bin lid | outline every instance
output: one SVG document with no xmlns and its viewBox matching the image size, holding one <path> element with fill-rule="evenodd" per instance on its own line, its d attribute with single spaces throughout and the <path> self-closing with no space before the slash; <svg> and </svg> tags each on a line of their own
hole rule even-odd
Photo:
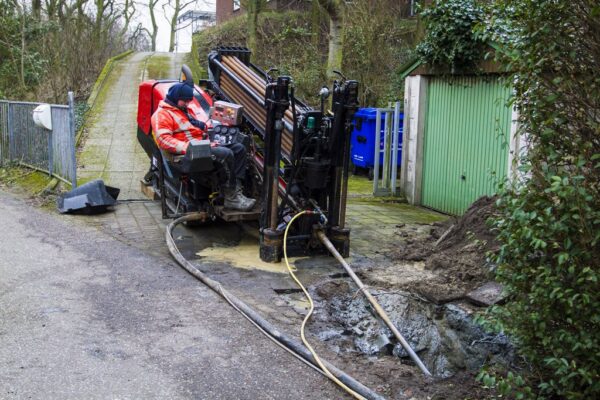
<svg viewBox="0 0 600 400">
<path fill-rule="evenodd" d="M 375 119 L 376 117 L 377 108 L 359 108 L 355 114 L 355 117 L 359 117 L 369 119 Z"/>
<path fill-rule="evenodd" d="M 372 107 L 374 108 L 368 107 L 370 108 L 359 108 L 357 112 L 354 115 L 355 118 L 358 117 L 365 119 L 376 119 L 377 109 L 378 108 Z M 400 118 L 403 119 L 403 113 L 401 111 L 400 115 Z M 382 118 L 385 119 L 385 113 Z"/>
</svg>

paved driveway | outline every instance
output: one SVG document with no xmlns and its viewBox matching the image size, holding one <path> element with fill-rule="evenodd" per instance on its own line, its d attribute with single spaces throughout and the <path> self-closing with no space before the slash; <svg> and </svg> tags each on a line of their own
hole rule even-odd
<svg viewBox="0 0 600 400">
<path fill-rule="evenodd" d="M 0 304 L 0 399 L 336 399 L 344 396 L 332 383 L 273 344 L 215 294 L 166 257 L 155 257 L 118 241 L 98 230 L 76 222 L 66 224 L 56 216 L 39 211 L 0 191 Z"/>
</svg>

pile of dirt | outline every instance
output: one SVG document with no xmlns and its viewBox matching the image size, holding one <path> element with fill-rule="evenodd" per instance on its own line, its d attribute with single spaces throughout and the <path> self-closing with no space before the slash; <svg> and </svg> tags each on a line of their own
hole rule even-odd
<svg viewBox="0 0 600 400">
<path fill-rule="evenodd" d="M 411 290 L 419 293 L 428 299 L 439 304 L 462 298 L 468 292 L 491 280 L 491 271 L 492 267 L 487 260 L 486 253 L 497 250 L 499 246 L 491 229 L 487 222 L 495 213 L 495 198 L 485 196 L 474 202 L 464 215 L 457 219 L 452 219 L 441 224 L 435 225 L 425 237 L 415 237 L 404 231 L 400 235 L 404 239 L 402 244 L 395 250 L 391 252 L 390 257 L 395 263 L 418 262 L 424 262 L 425 270 L 433 272 L 434 278 L 411 284 Z"/>
</svg>

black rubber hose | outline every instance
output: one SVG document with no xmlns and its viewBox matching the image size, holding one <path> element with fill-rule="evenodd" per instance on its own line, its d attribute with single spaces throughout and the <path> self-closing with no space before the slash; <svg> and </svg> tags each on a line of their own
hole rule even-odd
<svg viewBox="0 0 600 400">
<path fill-rule="evenodd" d="M 167 227 L 165 236 L 167 245 L 171 254 L 177 262 L 187 271 L 221 296 L 237 310 L 255 323 L 272 338 L 276 340 L 313 365 L 318 367 L 311 353 L 300 343 L 281 332 L 244 302 L 224 289 L 220 283 L 208 277 L 185 258 L 179 251 L 174 241 L 172 233 L 175 227 L 184 222 L 193 221 L 202 217 L 197 214 L 187 214 L 171 222 Z M 373 400 L 384 400 L 383 397 L 326 361 L 322 360 L 324 365 L 328 368 L 330 372 L 351 389 L 368 399 Z"/>
</svg>

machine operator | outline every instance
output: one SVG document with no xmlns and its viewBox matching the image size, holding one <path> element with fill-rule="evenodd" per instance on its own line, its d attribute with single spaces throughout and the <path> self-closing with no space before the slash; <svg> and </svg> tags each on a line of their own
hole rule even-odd
<svg viewBox="0 0 600 400">
<path fill-rule="evenodd" d="M 188 107 L 193 98 L 193 87 L 185 83 L 176 83 L 169 89 L 165 100 L 160 101 L 157 109 L 151 118 L 152 129 L 156 142 L 161 149 L 175 155 L 184 155 L 191 139 L 203 140 L 207 138 L 206 127 L 205 123 L 196 119 L 194 112 Z M 240 143 L 235 143 L 223 145 L 211 142 L 211 152 L 215 159 L 224 165 L 228 173 L 228 180 L 222 187 L 225 208 L 243 211 L 250 211 L 254 206 L 257 200 L 245 197 L 242 192 L 242 181 L 245 175 L 246 163 L 246 147 Z"/>
</svg>

